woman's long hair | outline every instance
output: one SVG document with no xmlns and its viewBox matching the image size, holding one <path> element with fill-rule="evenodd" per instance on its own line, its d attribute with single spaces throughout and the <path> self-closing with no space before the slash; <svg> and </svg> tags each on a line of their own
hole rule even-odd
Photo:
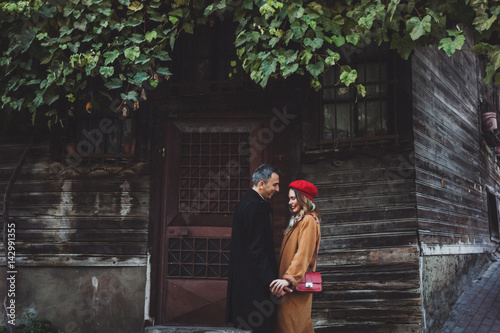
<svg viewBox="0 0 500 333">
<path fill-rule="evenodd" d="M 292 211 L 290 207 L 289 208 L 292 215 L 290 219 L 289 224 L 285 231 L 285 235 L 286 234 L 291 231 L 297 222 L 301 221 L 306 214 L 314 212 L 319 220 L 321 220 L 321 214 L 314 203 L 309 198 L 304 195 L 299 191 L 292 187 L 290 189 L 294 191 L 297 202 L 301 205 L 301 210 L 296 214 Z"/>
</svg>

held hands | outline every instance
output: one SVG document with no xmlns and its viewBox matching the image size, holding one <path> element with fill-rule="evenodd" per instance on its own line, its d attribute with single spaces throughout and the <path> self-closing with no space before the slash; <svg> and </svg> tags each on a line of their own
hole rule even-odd
<svg viewBox="0 0 500 333">
<path fill-rule="evenodd" d="M 283 296 L 288 292 L 292 292 L 292 289 L 289 288 L 290 283 L 286 280 L 282 279 L 275 279 L 270 285 L 271 292 L 276 296 L 279 297 Z"/>
</svg>

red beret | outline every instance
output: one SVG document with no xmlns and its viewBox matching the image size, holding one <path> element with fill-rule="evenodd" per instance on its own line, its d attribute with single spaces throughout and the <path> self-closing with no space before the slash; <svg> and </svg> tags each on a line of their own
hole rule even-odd
<svg viewBox="0 0 500 333">
<path fill-rule="evenodd" d="M 290 183 L 289 186 L 295 188 L 311 200 L 312 200 L 317 196 L 318 192 L 316 186 L 311 183 L 304 180 L 297 180 Z"/>
</svg>

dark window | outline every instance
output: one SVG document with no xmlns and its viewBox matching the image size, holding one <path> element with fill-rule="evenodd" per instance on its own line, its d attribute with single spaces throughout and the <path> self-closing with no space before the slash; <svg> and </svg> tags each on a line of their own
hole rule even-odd
<svg viewBox="0 0 500 333">
<path fill-rule="evenodd" d="M 100 163 L 104 162 L 119 163 L 127 163 L 135 159 L 138 146 L 137 137 L 137 119 L 134 117 L 122 119 L 112 112 L 106 115 L 102 115 L 97 113 L 77 117 L 72 125 L 67 127 L 62 156 L 62 160 L 69 165 L 76 166 L 87 163 Z"/>
<path fill-rule="evenodd" d="M 197 27 L 194 34 L 182 33 L 177 40 L 173 52 L 171 69 L 173 75 L 169 80 L 168 91 L 170 96 L 195 94 L 216 93 L 223 93 L 261 88 L 250 80 L 241 67 L 234 48 L 234 25 L 229 22 L 220 22 L 211 27 L 207 26 Z"/>
<path fill-rule="evenodd" d="M 342 69 L 338 66 L 334 66 L 323 75 L 322 108 L 323 132 L 322 143 L 343 143 L 352 144 L 358 142 L 374 141 L 397 137 L 395 113 L 396 84 L 395 75 L 395 55 L 386 47 L 370 46 L 351 55 L 349 65 L 358 71 L 358 83 L 365 85 L 366 91 L 366 96 L 361 96 L 355 87 L 346 87 L 338 82 Z"/>
<path fill-rule="evenodd" d="M 490 235 L 491 239 L 498 240 L 500 240 L 499 224 L 498 215 L 498 201 L 495 195 L 489 192 L 487 192 L 488 215 L 490 231 Z"/>
</svg>

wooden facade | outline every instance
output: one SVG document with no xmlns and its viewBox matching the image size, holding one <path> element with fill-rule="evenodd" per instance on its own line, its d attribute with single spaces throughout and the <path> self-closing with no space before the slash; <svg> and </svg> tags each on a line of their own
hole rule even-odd
<svg viewBox="0 0 500 333">
<path fill-rule="evenodd" d="M 174 63 L 182 79 L 161 85 L 141 108 L 148 116 L 140 121 L 136 153 L 86 159 L 76 164 L 55 157 L 54 151 L 67 154 L 59 135 L 36 143 L 30 151 L 10 196 L 10 220 L 16 224 L 16 261 L 20 285 L 39 285 L 18 298 L 18 314 L 31 308 L 63 329 L 81 327 L 87 332 L 100 332 L 103 327 L 116 332 L 140 332 L 144 325 L 220 325 L 223 300 L 219 294 L 187 299 L 180 310 L 171 295 L 186 295 L 178 290 L 224 290 L 224 251 L 231 214 L 223 204 L 237 200 L 239 191 L 229 185 L 222 185 L 224 177 L 243 183 L 256 162 L 271 162 L 283 170 L 281 193 L 273 200 L 275 241 L 278 248 L 287 219 L 286 185 L 293 179 L 306 179 L 316 184 L 320 192 L 316 201 L 322 213 L 322 237 L 317 268 L 323 273 L 324 292 L 314 297 L 313 318 L 317 332 L 436 332 L 461 291 L 488 263 L 488 256 L 496 250 L 498 242 L 491 234 L 491 212 L 487 203 L 500 197 L 500 171 L 493 148 L 487 146 L 481 134 L 479 106 L 480 96 L 498 113 L 498 90 L 482 83 L 479 58 L 472 53 L 460 52 L 449 59 L 433 47 L 417 50 L 410 62 L 398 61 L 395 68 L 396 91 L 394 100 L 395 132 L 388 138 L 338 147 L 322 140 L 321 97 L 300 80 L 288 80 L 263 90 L 244 80 L 228 81 L 224 75 L 228 46 L 222 45 L 224 29 L 216 33 L 204 31 L 194 36 L 211 47 L 184 57 L 193 41 L 180 42 L 178 59 L 187 59 L 195 64 Z M 24 137 L 0 136 L 0 187 L 3 191 L 28 141 Z M 178 242 L 205 244 L 203 238 L 208 242 L 218 239 L 220 247 L 192 253 L 210 256 L 197 263 Z M 242 142 L 249 148 L 249 164 L 238 158 L 239 178 L 223 173 L 222 167 L 244 152 L 236 150 Z M 216 154 L 203 138 L 209 138 L 218 149 Z M 197 201 L 196 211 L 181 207 Z M 210 164 L 192 161 L 206 157 Z M 208 184 L 217 177 L 218 188 Z M 212 153 L 203 155 L 204 144 Z M 192 158 L 185 165 L 182 156 Z M 206 168 L 217 164 L 219 169 Z"/>
<path fill-rule="evenodd" d="M 438 328 L 446 319 L 447 312 L 455 300 L 457 292 L 474 279 L 489 262 L 489 254 L 494 253 L 498 247 L 498 239 L 491 228 L 498 229 L 498 218 L 492 218 L 491 213 L 496 216 L 500 176 L 495 148 L 487 145 L 481 129 L 481 103 L 486 104 L 489 111 L 498 112 L 499 88 L 485 85 L 482 78 L 484 60 L 470 52 L 461 52 L 449 58 L 434 48 L 419 49 L 412 58 L 413 108 L 417 209 L 419 244 L 421 256 L 423 306 L 427 316 L 426 328 Z M 489 196 L 494 202 L 494 207 L 488 207 Z"/>
</svg>

